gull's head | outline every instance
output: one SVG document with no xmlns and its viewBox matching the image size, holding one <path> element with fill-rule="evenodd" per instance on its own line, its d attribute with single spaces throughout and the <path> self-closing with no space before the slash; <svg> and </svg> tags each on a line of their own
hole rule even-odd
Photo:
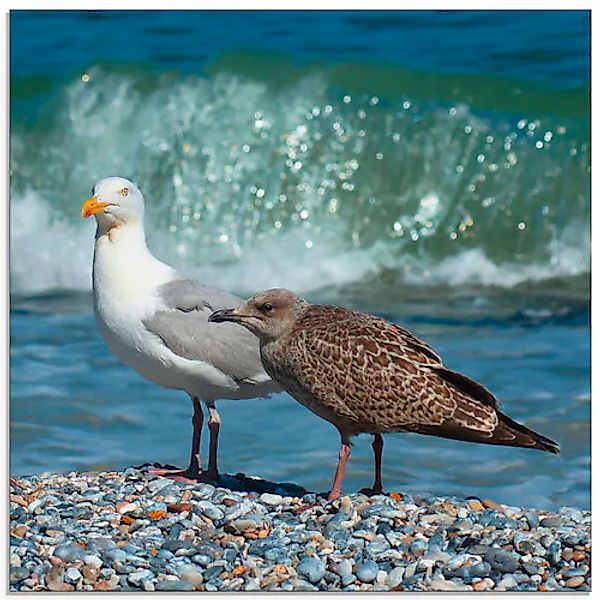
<svg viewBox="0 0 600 600">
<path fill-rule="evenodd" d="M 209 317 L 209 321 L 218 323 L 227 321 L 238 323 L 253 333 L 264 343 L 278 339 L 289 332 L 307 304 L 300 296 L 286 289 L 271 289 L 257 294 L 238 308 L 222 310 L 215 312 Z"/>
<path fill-rule="evenodd" d="M 108 177 L 97 182 L 93 189 L 93 195 L 83 203 L 81 211 L 82 217 L 87 218 L 93 215 L 101 227 L 109 229 L 118 225 L 143 221 L 144 211 L 144 201 L 142 193 L 134 183 L 122 177 Z"/>
</svg>

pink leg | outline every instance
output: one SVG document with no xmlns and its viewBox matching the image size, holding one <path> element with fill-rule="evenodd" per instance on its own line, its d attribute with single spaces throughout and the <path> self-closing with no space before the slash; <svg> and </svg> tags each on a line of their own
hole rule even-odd
<svg viewBox="0 0 600 600">
<path fill-rule="evenodd" d="M 341 486 L 345 471 L 346 465 L 350 456 L 351 450 L 350 444 L 342 439 L 342 441 L 339 453 L 339 457 L 334 479 L 333 485 L 327 500 L 331 501 L 341 496 Z"/>
<path fill-rule="evenodd" d="M 161 476 L 176 480 L 183 481 L 197 480 L 200 474 L 200 445 L 203 422 L 204 417 L 200 400 L 196 397 L 192 397 L 194 412 L 192 419 L 193 429 L 190 463 L 186 470 L 179 469 L 157 468 L 149 469 L 147 473 L 153 476 Z"/>
</svg>

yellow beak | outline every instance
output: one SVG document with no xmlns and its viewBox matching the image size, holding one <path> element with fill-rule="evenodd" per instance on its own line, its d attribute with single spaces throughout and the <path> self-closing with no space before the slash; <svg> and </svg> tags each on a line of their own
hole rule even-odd
<svg viewBox="0 0 600 600">
<path fill-rule="evenodd" d="M 99 200 L 96 196 L 92 196 L 83 203 L 81 210 L 81 214 L 83 218 L 88 218 L 104 209 L 104 208 L 110 204 Z"/>
</svg>

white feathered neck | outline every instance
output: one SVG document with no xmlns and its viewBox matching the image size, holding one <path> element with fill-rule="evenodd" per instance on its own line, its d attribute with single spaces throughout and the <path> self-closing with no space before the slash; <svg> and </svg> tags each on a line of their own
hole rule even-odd
<svg viewBox="0 0 600 600">
<path fill-rule="evenodd" d="M 177 278 L 179 274 L 173 268 L 155 258 L 148 250 L 143 223 L 139 222 L 122 224 L 107 231 L 98 228 L 96 235 L 93 266 L 93 286 L 95 303 L 118 310 L 127 306 L 131 308 L 135 307 L 141 314 L 157 286 Z"/>
</svg>

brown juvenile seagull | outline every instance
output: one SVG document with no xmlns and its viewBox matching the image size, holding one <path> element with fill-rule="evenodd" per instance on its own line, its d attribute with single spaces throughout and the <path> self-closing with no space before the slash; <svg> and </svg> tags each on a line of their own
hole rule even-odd
<svg viewBox="0 0 600 600">
<path fill-rule="evenodd" d="M 382 493 L 381 462 L 384 433 L 411 432 L 471 442 L 530 448 L 559 453 L 559 444 L 514 421 L 499 410 L 496 398 L 482 385 L 444 366 L 440 357 L 431 347 L 408 331 L 381 318 L 340 307 L 310 304 L 291 291 L 279 288 L 257 294 L 240 307 L 214 312 L 208 319 L 213 322 L 233 321 L 244 326 L 259 338 L 262 362 L 266 372 L 299 402 L 337 428 L 341 436 L 339 459 L 329 500 L 339 497 L 346 464 L 350 455 L 351 437 L 361 433 L 374 434 L 375 477 L 373 492 Z"/>
</svg>

